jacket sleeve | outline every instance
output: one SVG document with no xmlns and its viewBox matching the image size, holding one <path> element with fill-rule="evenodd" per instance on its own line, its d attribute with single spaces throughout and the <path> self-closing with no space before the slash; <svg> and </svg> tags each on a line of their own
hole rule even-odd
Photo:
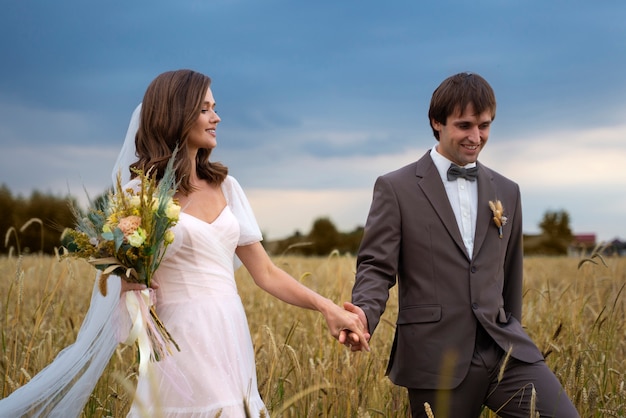
<svg viewBox="0 0 626 418">
<path fill-rule="evenodd" d="M 391 184 L 384 176 L 378 178 L 374 186 L 373 197 L 363 237 L 357 258 L 357 268 L 355 282 L 352 294 L 352 301 L 364 311 L 368 320 L 369 333 L 373 333 L 379 322 L 381 316 L 384 312 L 389 295 L 389 289 L 395 285 L 397 276 L 399 253 L 401 238 L 401 227 L 400 211 L 397 197 Z"/>
<path fill-rule="evenodd" d="M 515 212 L 509 217 L 512 219 L 511 234 L 506 253 L 504 263 L 504 280 L 503 295 L 505 310 L 509 312 L 521 323 L 522 308 L 523 260 L 523 240 L 521 200 L 519 186 L 516 192 L 516 197 Z"/>
</svg>

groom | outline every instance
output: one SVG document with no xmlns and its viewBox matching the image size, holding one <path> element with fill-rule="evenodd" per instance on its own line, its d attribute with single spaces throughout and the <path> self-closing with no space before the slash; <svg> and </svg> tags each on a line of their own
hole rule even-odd
<svg viewBox="0 0 626 418">
<path fill-rule="evenodd" d="M 503 417 L 528 417 L 532 406 L 543 417 L 579 417 L 558 380 L 547 366 L 540 352 L 521 326 L 523 255 L 520 192 L 517 184 L 476 161 L 487 142 L 496 111 L 495 95 L 490 85 L 479 74 L 461 73 L 447 78 L 433 93 L 429 111 L 430 126 L 438 143 L 418 161 L 378 178 L 374 187 L 373 198 L 357 260 L 356 280 L 352 295 L 352 304 L 346 303 L 346 309 L 358 314 L 370 333 L 374 332 L 384 311 L 391 286 L 399 285 L 399 308 L 395 336 L 386 373 L 394 383 L 407 388 L 413 417 L 426 417 L 424 402 L 431 404 L 435 417 L 479 417 L 483 404 Z M 340 337 L 341 342 L 352 342 L 352 350 L 361 350 L 360 344 L 345 334 Z"/>
</svg>

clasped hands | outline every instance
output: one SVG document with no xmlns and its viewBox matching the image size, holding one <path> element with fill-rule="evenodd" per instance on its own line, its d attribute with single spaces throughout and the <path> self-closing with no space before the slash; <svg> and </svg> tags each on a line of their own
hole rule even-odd
<svg viewBox="0 0 626 418">
<path fill-rule="evenodd" d="M 340 312 L 336 315 L 329 315 L 327 318 L 327 323 L 333 337 L 337 338 L 339 342 L 354 351 L 370 351 L 368 342 L 370 338 L 368 327 L 367 319 L 362 309 L 349 302 L 345 302 L 343 310 L 336 306 L 336 310 Z M 121 288 L 121 293 L 129 291 L 140 291 L 146 289 L 145 285 L 137 283 L 132 283 L 122 279 Z M 156 290 L 159 284 L 153 283 L 152 288 Z"/>
<path fill-rule="evenodd" d="M 370 351 L 369 345 L 368 343 L 371 335 L 368 331 L 368 322 L 364 312 L 361 308 L 349 302 L 345 302 L 344 307 L 345 311 L 350 312 L 358 318 L 358 324 L 354 327 L 345 327 L 340 330 L 337 338 L 339 342 L 347 347 L 352 351 Z"/>
</svg>

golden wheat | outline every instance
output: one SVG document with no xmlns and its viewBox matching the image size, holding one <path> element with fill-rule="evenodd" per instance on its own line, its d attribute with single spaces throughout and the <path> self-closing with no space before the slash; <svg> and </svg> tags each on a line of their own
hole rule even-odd
<svg viewBox="0 0 626 418">
<path fill-rule="evenodd" d="M 256 287 L 245 269 L 239 269 L 236 278 L 248 316 L 257 362 L 259 388 L 272 417 L 408 417 L 410 413 L 405 390 L 391 384 L 384 373 L 394 331 L 397 296 L 393 288 L 387 311 L 371 341 L 372 353 L 352 353 L 331 338 L 321 315 L 284 304 Z M 562 382 L 583 417 L 626 416 L 626 395 L 624 389 L 626 366 L 624 315 L 625 311 L 626 259 L 613 258 L 603 259 L 606 264 L 584 263 L 572 258 L 537 258 L 525 259 L 524 315 L 523 322 L 528 332 L 547 357 L 547 362 Z M 52 360 L 61 349 L 73 342 L 87 309 L 95 275 L 93 268 L 80 260 L 59 260 L 55 257 L 27 256 L 0 258 L 0 319 L 2 330 L 2 350 L 0 354 L 1 396 L 6 396 L 25 383 Z M 120 345 L 84 409 L 83 417 L 124 417 L 130 405 L 136 374 L 136 349 Z M 303 283 L 339 303 L 349 300 L 354 277 L 355 258 L 334 253 L 326 258 L 276 257 L 275 262 Z M 493 412 L 485 411 L 481 417 L 497 417 Z"/>
</svg>

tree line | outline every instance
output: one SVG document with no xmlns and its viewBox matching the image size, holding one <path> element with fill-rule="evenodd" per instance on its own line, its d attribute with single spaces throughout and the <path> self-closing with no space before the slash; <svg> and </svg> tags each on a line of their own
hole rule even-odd
<svg viewBox="0 0 626 418">
<path fill-rule="evenodd" d="M 65 197 L 60 197 L 35 191 L 27 198 L 13 195 L 7 186 L 3 184 L 0 188 L 0 230 L 4 237 L 4 244 L 0 250 L 0 254 L 7 254 L 11 252 L 19 254 L 39 253 L 48 254 L 54 254 L 55 248 L 60 247 L 60 238 L 64 228 L 74 226 L 74 216 L 71 209 L 72 204 L 75 208 L 77 204 L 75 199 L 69 196 Z"/>
<path fill-rule="evenodd" d="M 4 244 L 0 250 L 0 254 L 16 253 L 21 254 L 37 253 L 54 254 L 61 244 L 61 235 L 64 229 L 74 227 L 75 223 L 72 207 L 78 207 L 76 199 L 70 196 L 61 197 L 35 191 L 27 198 L 13 195 L 7 186 L 3 184 L 0 188 L 0 231 L 4 237 Z M 291 237 L 262 243 L 273 256 L 287 253 L 308 256 L 326 256 L 334 251 L 356 254 L 364 231 L 362 226 L 348 232 L 340 232 L 329 218 L 323 217 L 313 221 L 310 231 L 306 234 L 296 231 Z M 524 236 L 524 254 L 565 255 L 573 237 L 570 225 L 570 217 L 566 211 L 546 211 L 539 226 L 542 232 L 536 236 Z"/>
<path fill-rule="evenodd" d="M 353 231 L 346 233 L 339 232 L 329 218 L 319 218 L 314 221 L 310 232 L 304 235 L 297 231 L 291 236 L 285 239 L 266 244 L 266 248 L 273 254 L 295 253 L 307 256 L 324 256 L 329 254 L 333 251 L 356 254 L 358 250 L 364 231 L 364 227 L 358 227 Z M 533 236 L 524 234 L 524 254 L 529 255 L 564 255 L 568 253 L 568 249 L 573 239 L 573 235 L 570 225 L 570 216 L 565 210 L 558 211 L 547 211 L 539 225 L 542 234 Z"/>
</svg>

